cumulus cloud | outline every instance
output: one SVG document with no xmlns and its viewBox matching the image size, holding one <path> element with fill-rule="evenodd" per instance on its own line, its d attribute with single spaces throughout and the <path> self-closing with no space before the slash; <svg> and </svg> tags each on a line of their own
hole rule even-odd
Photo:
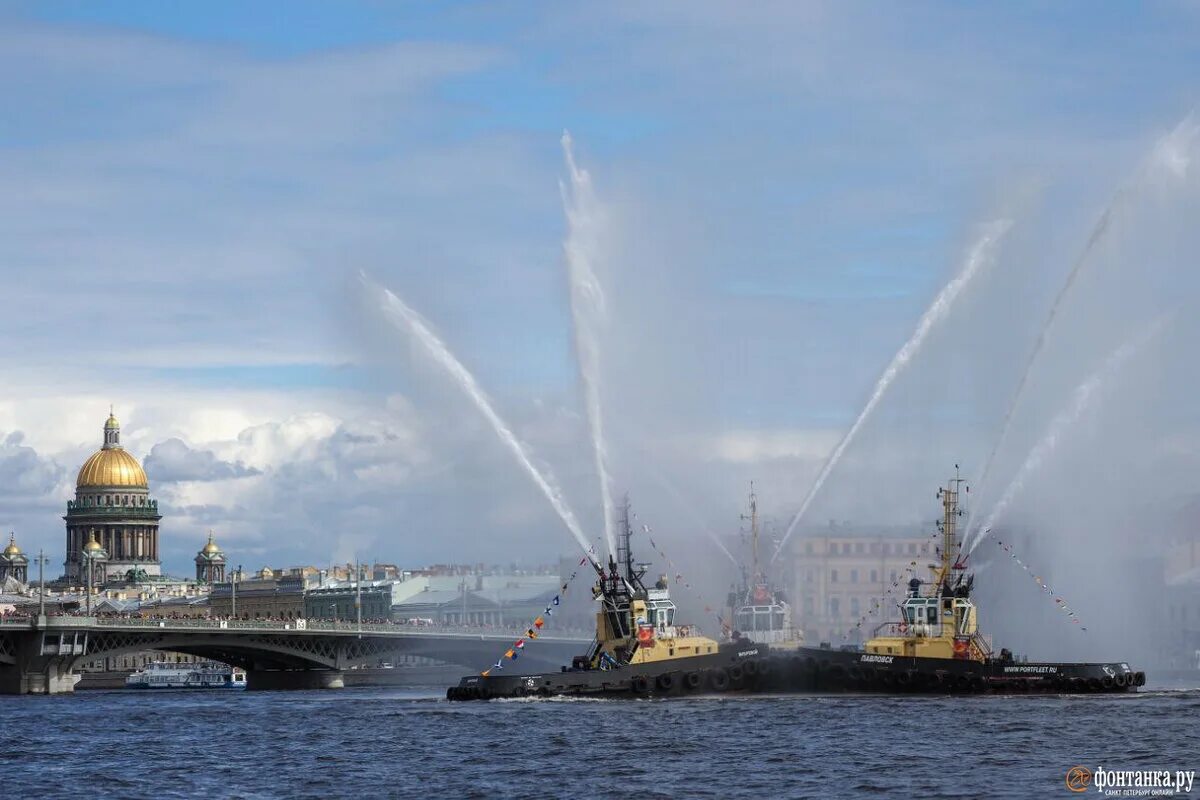
<svg viewBox="0 0 1200 800">
<path fill-rule="evenodd" d="M 40 455 L 35 449 L 24 444 L 25 436 L 22 431 L 13 431 L 4 436 L 0 443 L 0 496 L 7 499 L 24 498 L 42 498 L 51 493 L 65 476 L 65 468 L 50 458 Z"/>
<path fill-rule="evenodd" d="M 247 466 L 241 462 L 230 462 L 221 460 L 210 450 L 193 449 L 178 438 L 171 438 L 154 446 L 145 460 L 144 467 L 155 476 L 156 481 L 170 482 L 187 481 L 209 481 L 243 477 L 260 474 L 260 470 Z"/>
</svg>

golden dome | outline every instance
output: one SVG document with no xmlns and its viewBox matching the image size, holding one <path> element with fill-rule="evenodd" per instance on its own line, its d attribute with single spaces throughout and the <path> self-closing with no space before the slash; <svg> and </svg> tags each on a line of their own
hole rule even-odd
<svg viewBox="0 0 1200 800">
<path fill-rule="evenodd" d="M 84 545 L 84 549 L 90 552 L 93 552 L 102 549 L 101 545 L 95 538 L 95 534 L 93 533 L 89 541 Z"/>
<path fill-rule="evenodd" d="M 135 457 L 119 447 L 110 447 L 96 452 L 85 461 L 77 476 L 77 488 L 90 487 L 126 487 L 148 489 L 147 475 Z"/>
<path fill-rule="evenodd" d="M 5 556 L 21 555 L 21 551 L 15 542 L 15 534 L 10 533 L 10 542 L 4 550 L 3 552 Z"/>
<path fill-rule="evenodd" d="M 120 424 L 110 409 L 110 415 L 104 426 L 104 439 L 102 449 L 93 454 L 82 466 L 77 477 L 77 488 L 92 487 L 123 487 L 147 489 L 148 485 L 146 474 L 138 461 L 120 446 Z"/>
<path fill-rule="evenodd" d="M 206 554 L 214 554 L 220 552 L 219 548 L 214 541 L 212 533 L 210 532 L 207 544 L 203 548 L 202 552 Z"/>
</svg>

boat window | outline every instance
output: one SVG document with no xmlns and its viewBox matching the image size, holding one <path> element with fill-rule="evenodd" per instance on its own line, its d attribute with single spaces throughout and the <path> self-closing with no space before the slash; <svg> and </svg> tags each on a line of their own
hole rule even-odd
<svg viewBox="0 0 1200 800">
<path fill-rule="evenodd" d="M 927 620 L 929 624 L 936 624 L 937 620 L 937 611 L 935 606 L 931 605 L 927 607 Z"/>
</svg>

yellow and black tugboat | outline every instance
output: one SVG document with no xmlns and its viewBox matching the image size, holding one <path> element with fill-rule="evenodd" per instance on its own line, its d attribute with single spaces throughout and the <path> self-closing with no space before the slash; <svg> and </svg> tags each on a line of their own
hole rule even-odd
<svg viewBox="0 0 1200 800">
<path fill-rule="evenodd" d="M 589 651 L 558 673 L 496 676 L 490 674 L 468 676 L 446 692 L 450 701 L 537 695 L 665 696 L 733 691 L 761 693 L 866 692 L 899 693 L 999 693 L 1130 692 L 1145 684 L 1145 674 L 1124 663 L 1038 663 L 1015 660 L 1006 648 L 996 655 L 978 628 L 978 610 L 970 597 L 974 582 L 960 559 L 958 492 L 963 481 L 956 477 L 938 492 L 942 507 L 940 558 L 929 581 L 911 580 L 897 621 L 882 623 L 862 648 L 811 647 L 799 644 L 783 624 L 757 631 L 758 610 L 786 606 L 754 585 L 748 601 L 733 609 L 739 627 L 730 641 L 719 642 L 677 622 L 665 579 L 648 589 L 642 581 L 648 565 L 633 563 L 627 507 L 617 553 L 606 568 L 596 567 L 598 579 L 592 593 L 600 600 L 595 640 Z"/>
<path fill-rule="evenodd" d="M 907 595 L 900 607 L 900 619 L 880 625 L 862 648 L 836 650 L 804 647 L 797 650 L 793 668 L 802 689 L 819 691 L 946 692 L 984 693 L 1073 692 L 1130 692 L 1145 684 L 1145 674 L 1124 663 L 1049 663 L 1017 662 L 1006 648 L 994 655 L 988 639 L 978 630 L 978 610 L 971 598 L 973 579 L 962 560 L 957 525 L 960 515 L 959 490 L 964 481 L 956 476 L 937 492 L 942 505 L 940 557 L 927 583 L 915 577 L 909 581 Z"/>
<path fill-rule="evenodd" d="M 607 568 L 596 566 L 597 580 L 592 591 L 601 604 L 596 616 L 596 637 L 587 654 L 575 657 L 571 666 L 556 673 L 517 675 L 475 675 L 466 677 L 446 693 L 449 700 L 489 699 L 535 695 L 667 695 L 744 689 L 762 683 L 770 669 L 769 648 L 744 638 L 722 642 L 702 635 L 697 627 L 677 623 L 666 579 L 661 579 L 648 588 L 643 581 L 648 565 L 634 562 L 630 545 L 631 533 L 628 504 L 623 513 L 616 557 L 610 556 Z"/>
</svg>

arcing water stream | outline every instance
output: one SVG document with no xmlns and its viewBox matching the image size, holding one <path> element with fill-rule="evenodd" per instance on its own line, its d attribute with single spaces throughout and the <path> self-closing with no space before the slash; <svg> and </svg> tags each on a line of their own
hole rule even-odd
<svg viewBox="0 0 1200 800">
<path fill-rule="evenodd" d="M 591 437 L 596 470 L 599 479 L 605 538 L 610 554 L 616 554 L 612 500 L 599 392 L 600 368 L 599 339 L 606 312 L 603 290 L 593 268 L 593 261 L 599 248 L 599 230 L 602 215 L 593 190 L 589 173 L 579 168 L 575 160 L 570 133 L 564 132 L 561 140 L 569 176 L 569 185 L 560 186 L 568 227 L 564 248 L 568 272 L 575 349 Z"/>
<path fill-rule="evenodd" d="M 1129 359 L 1163 329 L 1168 319 L 1161 316 L 1144 331 L 1112 352 L 1099 369 L 1077 386 L 1072 395 L 1071 403 L 1051 420 L 1043 437 L 1030 452 L 996 504 L 978 526 L 974 526 L 974 539 L 970 528 L 964 538 L 963 551 L 968 554 L 987 537 L 990 530 L 1001 518 L 1027 481 L 1056 449 L 1063 436 L 1082 416 L 1095 401 L 1104 383 L 1110 380 Z"/>
<path fill-rule="evenodd" d="M 985 460 L 979 478 L 974 482 L 980 492 L 985 492 L 994 461 L 1007 437 L 1016 410 L 1019 406 L 1034 366 L 1044 346 L 1046 338 L 1065 299 L 1074 285 L 1082 269 L 1091 259 L 1099 244 L 1105 239 L 1115 212 L 1135 197 L 1148 182 L 1160 176 L 1164 171 L 1178 178 L 1185 174 L 1190 160 L 1188 152 L 1200 129 L 1190 114 L 1167 136 L 1160 140 L 1130 182 L 1117 191 L 1101 214 L 1054 300 L 1029 354 L 1013 395 L 1002 419 L 1000 430 Z"/>
<path fill-rule="evenodd" d="M 772 564 L 783 550 L 787 542 L 846 449 L 867 420 L 899 373 L 904 369 L 917 353 L 933 327 L 946 316 L 955 300 L 979 270 L 992 259 L 996 246 L 1011 226 L 1010 220 L 998 220 L 984 226 L 979 238 L 970 249 L 962 270 L 941 291 L 921 318 L 914 333 L 896 354 L 878 380 L 872 394 L 857 418 L 827 459 L 800 507 L 789 524 L 771 559 Z"/>
<path fill-rule="evenodd" d="M 596 564 L 596 557 L 574 514 L 554 482 L 534 465 L 525 447 L 495 410 L 490 400 L 472 375 L 416 312 L 391 291 L 376 284 L 363 273 L 360 277 L 365 288 L 371 295 L 379 298 L 381 306 L 391 323 L 399 328 L 408 330 L 438 364 L 444 369 L 471 400 L 518 462 L 541 491 L 589 559 Z"/>
</svg>

